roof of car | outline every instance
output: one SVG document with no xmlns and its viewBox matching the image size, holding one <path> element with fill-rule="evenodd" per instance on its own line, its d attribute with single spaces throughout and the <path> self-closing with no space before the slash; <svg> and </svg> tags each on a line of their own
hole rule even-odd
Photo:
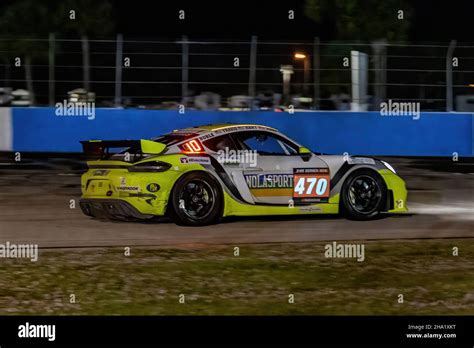
<svg viewBox="0 0 474 348">
<path fill-rule="evenodd" d="M 237 127 L 256 127 L 263 128 L 274 131 L 277 131 L 277 129 L 268 126 L 255 124 L 231 124 L 227 123 L 229 124 L 214 124 L 197 126 L 183 129 L 176 130 L 173 132 L 194 132 L 199 133 L 208 132 L 225 129 Z"/>
</svg>

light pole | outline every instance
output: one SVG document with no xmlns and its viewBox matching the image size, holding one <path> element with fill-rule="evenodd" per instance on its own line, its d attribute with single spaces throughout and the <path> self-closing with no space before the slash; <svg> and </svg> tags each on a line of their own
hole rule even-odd
<svg viewBox="0 0 474 348">
<path fill-rule="evenodd" d="M 453 54 L 456 44 L 456 40 L 452 40 L 449 45 L 446 58 L 446 111 L 449 112 L 453 111 L 453 78 L 452 73 L 453 69 L 452 57 L 453 59 Z"/>
<path fill-rule="evenodd" d="M 306 97 L 308 95 L 309 83 L 310 63 L 309 58 L 306 54 L 298 52 L 294 54 L 294 59 L 297 60 L 303 60 L 304 79 L 303 80 L 303 93 Z"/>
<path fill-rule="evenodd" d="M 293 66 L 291 65 L 281 65 L 280 70 L 282 74 L 283 82 L 283 101 L 284 105 L 288 105 L 290 102 L 290 86 L 291 76 L 293 73 Z"/>
</svg>

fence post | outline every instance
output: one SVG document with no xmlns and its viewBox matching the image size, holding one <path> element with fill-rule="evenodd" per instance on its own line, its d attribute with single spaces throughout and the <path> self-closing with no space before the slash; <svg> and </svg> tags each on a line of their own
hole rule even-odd
<svg viewBox="0 0 474 348">
<path fill-rule="evenodd" d="M 83 65 L 83 88 L 88 92 L 90 92 L 90 72 L 89 43 L 88 38 L 85 34 L 81 38 L 82 47 Z"/>
<path fill-rule="evenodd" d="M 188 71 L 189 61 L 189 49 L 187 36 L 183 35 L 182 38 L 182 93 L 181 91 L 182 97 L 182 102 L 181 100 L 182 105 L 187 106 L 188 96 L 188 81 L 189 75 Z"/>
<path fill-rule="evenodd" d="M 351 74 L 352 96 L 351 111 L 367 111 L 367 102 L 368 80 L 368 55 L 362 52 L 351 50 Z"/>
<path fill-rule="evenodd" d="M 313 54 L 313 82 L 314 86 L 313 91 L 313 105 L 314 109 L 319 110 L 320 108 L 320 56 L 321 58 L 320 51 L 320 41 L 319 37 L 314 37 Z"/>
<path fill-rule="evenodd" d="M 250 110 L 254 110 L 255 102 L 255 96 L 256 90 L 255 86 L 256 80 L 256 71 L 257 49 L 257 36 L 252 36 L 251 40 L 250 55 L 250 60 L 249 79 L 248 94 L 250 97 Z"/>
<path fill-rule="evenodd" d="M 448 48 L 446 59 L 446 111 L 448 112 L 453 111 L 453 90 L 452 69 L 452 60 L 453 52 L 455 48 L 456 44 L 456 40 L 451 40 L 451 41 Z"/>
<path fill-rule="evenodd" d="M 115 78 L 115 94 L 114 103 L 116 107 L 121 106 L 122 102 L 122 78 L 123 56 L 123 34 L 117 34 L 116 45 L 116 55 Z"/>
<path fill-rule="evenodd" d="M 372 43 L 373 59 L 375 69 L 374 80 L 375 78 L 374 93 L 374 97 L 373 104 L 374 110 L 380 110 L 380 103 L 386 99 L 386 44 L 387 44 L 386 40 L 377 40 Z"/>
<path fill-rule="evenodd" d="M 282 74 L 283 86 L 283 105 L 288 106 L 291 102 L 291 76 L 294 72 L 293 66 L 291 65 L 281 65 L 280 70 Z"/>
<path fill-rule="evenodd" d="M 54 106 L 55 102 L 55 34 L 53 33 L 49 33 L 49 48 L 48 52 L 49 62 L 49 69 L 48 94 L 49 104 L 50 106 Z"/>
<path fill-rule="evenodd" d="M 4 83 L 5 87 L 9 87 L 10 83 L 10 61 L 5 57 L 4 57 L 5 71 Z"/>
</svg>

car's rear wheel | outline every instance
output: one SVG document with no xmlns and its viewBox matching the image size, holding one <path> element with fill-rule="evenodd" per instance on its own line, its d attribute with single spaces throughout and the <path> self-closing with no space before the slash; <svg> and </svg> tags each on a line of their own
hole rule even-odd
<svg viewBox="0 0 474 348">
<path fill-rule="evenodd" d="M 377 217 L 385 208 L 387 196 L 387 189 L 385 183 L 378 173 L 369 169 L 360 169 L 350 174 L 344 183 L 341 192 L 341 208 L 342 212 L 347 218 L 357 220 L 368 220 Z"/>
<path fill-rule="evenodd" d="M 195 226 L 209 225 L 218 222 L 222 216 L 223 199 L 219 184 L 216 179 L 203 172 L 192 172 L 185 175 L 178 180 L 171 192 L 168 211 L 171 218 L 174 222 L 180 225 Z"/>
</svg>

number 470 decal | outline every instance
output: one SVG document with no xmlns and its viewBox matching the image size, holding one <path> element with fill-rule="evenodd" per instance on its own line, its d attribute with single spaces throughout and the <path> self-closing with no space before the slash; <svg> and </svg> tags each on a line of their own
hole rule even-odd
<svg viewBox="0 0 474 348">
<path fill-rule="evenodd" d="M 298 195 L 304 195 L 313 196 L 313 194 L 317 196 L 323 196 L 327 189 L 328 185 L 328 181 L 326 178 L 306 177 L 300 177 L 298 180 L 294 190 Z"/>
<path fill-rule="evenodd" d="M 329 183 L 329 173 L 323 172 L 306 172 L 302 173 L 294 173 L 294 190 L 293 197 L 298 198 L 319 197 L 329 197 L 329 190 L 330 192 Z"/>
</svg>

